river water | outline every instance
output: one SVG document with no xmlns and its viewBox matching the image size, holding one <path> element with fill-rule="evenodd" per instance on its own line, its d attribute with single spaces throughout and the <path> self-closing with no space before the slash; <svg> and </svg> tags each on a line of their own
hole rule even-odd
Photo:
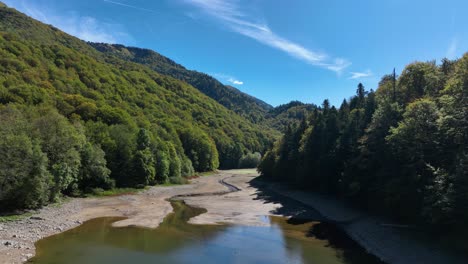
<svg viewBox="0 0 468 264">
<path fill-rule="evenodd" d="M 87 264 L 154 263 L 166 263 L 170 264 L 185 263 L 219 263 L 223 264 L 236 263 L 242 264 L 249 263 L 321 263 L 338 264 L 342 263 L 355 264 L 380 263 L 376 258 L 368 254 L 347 236 L 332 225 L 324 223 L 267 216 L 262 219 L 271 225 L 258 227 L 234 225 L 194 225 L 186 223 L 190 218 L 205 212 L 206 210 L 187 206 L 181 201 L 171 202 L 175 212 L 167 216 L 162 224 L 157 229 L 150 229 L 135 227 L 114 228 L 110 225 L 120 218 L 99 218 L 88 221 L 76 228 L 41 240 L 36 243 L 36 255 L 29 263 L 52 264 Z"/>
</svg>

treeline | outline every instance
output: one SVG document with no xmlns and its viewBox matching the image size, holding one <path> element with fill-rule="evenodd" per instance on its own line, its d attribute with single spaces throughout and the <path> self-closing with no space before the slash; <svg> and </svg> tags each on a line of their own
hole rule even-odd
<svg viewBox="0 0 468 264">
<path fill-rule="evenodd" d="M 24 208 L 35 208 L 54 200 L 62 194 L 79 195 L 97 190 L 118 187 L 138 187 L 169 182 L 178 183 L 194 173 L 218 169 L 237 168 L 242 158 L 249 153 L 264 152 L 273 140 L 272 131 L 264 130 L 224 107 L 188 84 L 170 77 L 162 75 L 145 66 L 115 58 L 110 59 L 82 41 L 6 7 L 0 5 L 0 211 Z"/>
<path fill-rule="evenodd" d="M 288 181 L 313 190 L 346 198 L 363 207 L 393 216 L 401 220 L 438 225 L 449 225 L 461 228 L 468 220 L 468 53 L 460 59 L 455 61 L 444 59 L 439 66 L 434 62 L 418 62 L 408 65 L 397 79 L 390 75 L 383 77 L 377 90 L 366 92 L 362 83 L 358 86 L 356 96 L 344 101 L 338 109 L 325 100 L 322 106 L 314 111 L 297 126 L 289 127 L 282 138 L 265 155 L 258 169 L 264 176 L 275 180 Z"/>
<path fill-rule="evenodd" d="M 187 130 L 179 142 L 177 135 L 162 128 L 151 126 L 147 129 L 123 125 L 108 125 L 101 122 L 70 120 L 60 114 L 53 108 L 45 106 L 26 107 L 11 104 L 0 108 L 0 161 L 0 207 L 2 211 L 23 208 L 36 208 L 55 200 L 62 194 L 75 196 L 94 192 L 98 189 L 110 189 L 116 187 L 142 187 L 149 185 L 168 183 L 182 183 L 185 177 L 193 175 L 195 168 L 202 172 L 215 169 L 218 164 L 216 149 L 213 142 L 207 137 L 198 137 L 200 131 Z M 193 164 L 185 153 L 192 155 Z M 203 153 L 203 158 L 195 157 L 198 153 Z M 187 137 L 192 141 L 183 144 Z"/>
</svg>

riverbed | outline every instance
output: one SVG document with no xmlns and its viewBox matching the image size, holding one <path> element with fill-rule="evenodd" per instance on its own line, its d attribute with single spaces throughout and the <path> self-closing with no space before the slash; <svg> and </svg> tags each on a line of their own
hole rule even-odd
<svg viewBox="0 0 468 264">
<path fill-rule="evenodd" d="M 0 224 L 0 263 L 23 263 L 36 255 L 36 241 L 39 248 L 50 237 L 58 234 L 68 236 L 67 230 L 82 230 L 77 228 L 97 226 L 111 233 L 129 229 L 128 237 L 132 238 L 134 233 L 148 235 L 158 233 L 168 220 L 173 208 L 170 201 L 183 201 L 191 208 L 198 208 L 204 211 L 182 219 L 183 225 L 192 230 L 216 229 L 214 238 L 230 238 L 232 234 L 245 233 L 245 239 L 255 241 L 249 234 L 264 234 L 264 240 L 270 233 L 276 237 L 272 241 L 282 241 L 283 248 L 277 246 L 268 250 L 275 252 L 282 252 L 291 256 L 291 244 L 284 241 L 299 239 L 317 239 L 329 244 L 324 248 L 335 247 L 338 255 L 349 255 L 349 246 L 334 245 L 333 241 L 342 241 L 332 237 L 342 238 L 348 241 L 355 241 L 369 252 L 388 263 L 467 263 L 466 258 L 455 256 L 439 247 L 436 242 L 428 244 L 412 239 L 412 235 L 380 223 L 389 223 L 386 219 L 376 218 L 365 213 L 356 211 L 342 202 L 333 198 L 288 188 L 284 185 L 278 185 L 258 180 L 256 170 L 220 171 L 209 176 L 204 176 L 191 180 L 190 184 L 174 186 L 152 187 L 138 194 L 99 198 L 72 198 L 58 205 L 48 206 L 23 219 Z M 338 230 L 337 236 L 324 235 L 323 230 Z M 313 250 L 303 250 L 293 246 L 294 252 L 313 252 Z M 307 232 L 288 231 L 296 228 L 306 228 Z M 300 234 L 292 239 L 284 239 L 293 233 Z M 189 240 L 197 235 L 190 234 L 183 240 Z M 354 252 L 366 252 L 359 246 Z M 187 243 L 176 248 L 187 248 Z M 280 224 L 285 221 L 287 225 Z M 136 250 L 141 253 L 141 249 Z"/>
<path fill-rule="evenodd" d="M 41 240 L 37 244 L 37 255 L 29 261 L 36 264 L 50 264 L 54 263 L 69 264 L 87 263 L 91 264 L 122 263 L 233 263 L 296 263 L 353 264 L 380 263 L 376 258 L 368 254 L 342 232 L 333 226 L 311 220 L 303 219 L 299 221 L 277 216 L 266 216 L 261 219 L 266 225 L 257 226 L 230 224 L 204 225 L 187 223 L 190 219 L 206 213 L 206 209 L 188 206 L 182 201 L 173 201 L 174 212 L 167 216 L 158 228 L 154 229 L 135 227 L 113 227 L 111 224 L 122 219 L 116 218 L 99 218 L 88 221 L 76 228 Z"/>
</svg>

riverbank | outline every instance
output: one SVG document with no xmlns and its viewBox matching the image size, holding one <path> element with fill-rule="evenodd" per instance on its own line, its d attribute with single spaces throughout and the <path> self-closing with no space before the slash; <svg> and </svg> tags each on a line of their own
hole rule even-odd
<svg viewBox="0 0 468 264">
<path fill-rule="evenodd" d="M 205 208 L 207 212 L 191 218 L 189 222 L 195 224 L 212 224 L 223 223 L 256 226 L 266 226 L 270 224 L 264 216 L 275 215 L 291 217 L 304 220 L 327 221 L 335 223 L 353 239 L 369 252 L 388 263 L 468 263 L 464 260 L 454 257 L 439 250 L 435 243 L 424 244 L 411 238 L 411 234 L 381 223 L 389 223 L 383 219 L 371 216 L 348 207 L 340 201 L 330 197 L 289 189 L 283 185 L 273 184 L 259 180 L 255 170 L 235 170 L 231 171 L 221 171 L 215 174 L 194 179 L 187 185 L 156 187 L 131 195 L 95 198 L 71 198 L 59 206 L 51 205 L 24 219 L 0 223 L 0 263 L 21 263 L 32 257 L 35 253 L 34 243 L 42 238 L 73 228 L 90 219 L 101 217 L 126 217 L 121 221 L 115 222 L 113 226 L 137 226 L 151 228 L 156 228 L 173 209 L 168 199 L 179 199 L 191 206 Z"/>
<path fill-rule="evenodd" d="M 451 252 L 447 252 L 441 248 L 437 241 L 424 241 L 417 239 L 419 231 L 409 229 L 396 225 L 391 224 L 388 219 L 373 216 L 347 206 L 344 202 L 329 196 L 308 192 L 293 189 L 283 184 L 273 183 L 263 183 L 264 187 L 279 194 L 296 200 L 316 210 L 328 221 L 336 224 L 350 236 L 355 241 L 363 247 L 370 253 L 376 256 L 384 262 L 394 264 L 448 264 L 468 263 L 468 261 L 465 257 L 455 255 Z"/>
<path fill-rule="evenodd" d="M 41 209 L 29 216 L 19 220 L 0 223 L 0 263 L 22 263 L 35 255 L 34 243 L 41 239 L 75 227 L 88 220 L 100 217 L 127 217 L 122 221 L 116 222 L 114 226 L 128 226 L 132 225 L 151 228 L 157 227 L 168 214 L 173 211 L 168 199 L 174 196 L 195 193 L 206 193 L 226 191 L 228 188 L 218 183 L 225 177 L 222 172 L 215 175 L 192 179 L 190 184 L 164 187 L 152 187 L 137 194 L 94 198 L 72 198 L 59 205 L 50 205 Z"/>
<path fill-rule="evenodd" d="M 282 205 L 276 204 L 266 204 L 261 200 L 255 200 L 255 188 L 249 186 L 248 182 L 257 176 L 256 170 L 236 170 L 232 171 L 221 171 L 209 176 L 204 176 L 191 180 L 190 184 L 173 186 L 156 186 L 135 194 L 108 197 L 88 198 L 72 198 L 59 205 L 50 205 L 25 218 L 0 224 L 0 263 L 23 263 L 35 254 L 35 242 L 41 239 L 73 228 L 88 220 L 101 217 L 124 217 L 127 218 L 112 225 L 119 227 L 128 226 L 137 226 L 149 228 L 156 228 L 173 209 L 168 200 L 172 198 L 177 199 L 182 199 L 190 205 L 206 208 L 209 212 L 191 220 L 192 223 L 206 223 L 215 224 L 220 222 L 250 225 L 266 225 L 260 216 L 268 215 Z"/>
</svg>

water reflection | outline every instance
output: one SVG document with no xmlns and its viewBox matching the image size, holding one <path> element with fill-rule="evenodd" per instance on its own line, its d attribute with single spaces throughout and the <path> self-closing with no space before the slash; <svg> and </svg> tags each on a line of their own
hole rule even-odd
<svg viewBox="0 0 468 264">
<path fill-rule="evenodd" d="M 30 261 L 34 263 L 60 263 L 64 264 L 85 263 L 220 263 L 362 263 L 378 263 L 375 258 L 366 254 L 361 248 L 335 242 L 338 237 L 346 239 L 344 235 L 336 231 L 330 232 L 331 228 L 318 222 L 288 223 L 288 219 L 277 217 L 268 217 L 263 219 L 271 223 L 270 227 L 254 227 L 231 225 L 192 225 L 187 223 L 188 219 L 206 211 L 204 209 L 194 208 L 185 205 L 181 202 L 173 202 L 175 213 L 169 215 L 157 229 L 149 229 L 133 227 L 117 228 L 110 227 L 112 223 L 120 218 L 101 218 L 88 221 L 79 227 L 74 229 L 42 240 L 37 243 L 37 256 Z"/>
</svg>

